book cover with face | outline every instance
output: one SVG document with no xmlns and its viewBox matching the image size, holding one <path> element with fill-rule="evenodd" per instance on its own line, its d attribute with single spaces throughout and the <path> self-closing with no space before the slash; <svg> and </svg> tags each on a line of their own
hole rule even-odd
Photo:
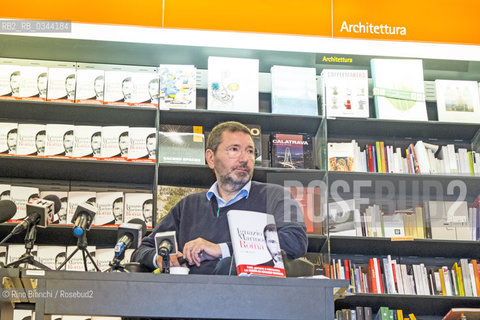
<svg viewBox="0 0 480 320">
<path fill-rule="evenodd" d="M 123 192 L 97 192 L 96 200 L 97 206 L 97 213 L 94 220 L 94 225 L 100 226 L 107 225 L 114 225 L 118 226 L 124 222 L 123 215 L 124 207 L 124 203 Z"/>
<path fill-rule="evenodd" d="M 56 270 L 66 259 L 66 246 L 49 246 L 39 245 L 38 248 L 38 254 L 37 252 L 38 261 L 53 270 Z M 64 266 L 61 270 L 65 270 Z"/>
<path fill-rule="evenodd" d="M 14 99 L 20 96 L 20 83 L 21 79 L 20 74 L 21 67 L 15 62 L 15 59 L 8 59 L 0 58 L 0 99 Z"/>
<path fill-rule="evenodd" d="M 42 101 L 46 100 L 48 84 L 48 67 L 42 66 L 42 62 L 33 60 L 31 61 L 25 60 L 23 65 L 21 65 L 20 72 L 20 81 L 19 94 L 17 98 L 23 100 Z"/>
<path fill-rule="evenodd" d="M 102 65 L 93 64 L 89 64 L 77 63 L 76 84 L 76 90 L 75 101 L 76 103 L 91 104 L 103 104 L 104 98 L 104 90 L 105 74 Z"/>
<path fill-rule="evenodd" d="M 73 157 L 101 157 L 101 153 L 102 139 L 101 134 L 102 126 L 74 126 L 74 138 Z"/>
<path fill-rule="evenodd" d="M 133 219 L 141 219 L 146 222 L 147 228 L 151 228 L 154 214 L 153 209 L 153 199 L 152 194 L 146 193 L 125 193 L 124 198 L 125 203 L 124 218 L 124 222 L 129 222 Z"/>
<path fill-rule="evenodd" d="M 28 202 L 33 199 L 39 197 L 39 188 L 30 187 L 16 186 L 11 186 L 10 193 L 10 200 L 14 202 L 17 206 L 17 210 L 14 216 L 10 222 L 16 222 L 20 219 L 26 218 L 26 207 Z"/>
<path fill-rule="evenodd" d="M 45 156 L 64 156 L 68 157 L 73 156 L 74 138 L 74 126 L 66 124 L 46 124 L 46 137 L 45 152 Z"/>
<path fill-rule="evenodd" d="M 6 122 L 0 122 L 0 154 L 16 154 L 17 147 L 18 129 L 18 123 Z"/>
<path fill-rule="evenodd" d="M 73 62 L 66 62 L 64 63 L 58 63 L 58 65 L 49 67 L 48 78 L 48 82 L 47 101 L 58 102 L 75 103 L 76 81 L 76 64 Z"/>
<path fill-rule="evenodd" d="M 130 97 L 126 101 L 130 106 L 145 107 L 158 107 L 159 101 L 159 90 L 160 82 L 158 73 L 156 72 L 156 68 L 150 67 L 141 67 L 130 75 L 131 79 L 132 91 Z"/>
<path fill-rule="evenodd" d="M 45 156 L 46 131 L 46 126 L 42 124 L 18 124 L 17 149 L 16 155 L 30 155 Z"/>
<path fill-rule="evenodd" d="M 128 135 L 129 131 L 129 127 L 125 126 L 103 126 L 101 132 L 102 139 L 101 154 L 101 158 L 128 158 L 128 153 L 129 143 L 130 141 Z"/>
<path fill-rule="evenodd" d="M 156 150 L 157 146 L 156 129 L 147 127 L 129 127 L 129 138 L 130 140 L 128 152 L 128 159 L 149 159 L 153 161 L 155 160 Z"/>
<path fill-rule="evenodd" d="M 128 106 L 128 102 L 132 99 L 134 88 L 132 78 L 132 72 L 124 70 L 121 66 L 111 66 L 109 70 L 105 70 L 105 93 L 104 104 L 109 105 L 117 105 Z"/>
</svg>

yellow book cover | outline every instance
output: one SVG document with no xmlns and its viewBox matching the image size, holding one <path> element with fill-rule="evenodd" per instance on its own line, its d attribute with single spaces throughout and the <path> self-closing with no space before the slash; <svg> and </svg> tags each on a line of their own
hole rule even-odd
<svg viewBox="0 0 480 320">
<path fill-rule="evenodd" d="M 440 269 L 438 270 L 439 274 L 440 280 L 442 291 L 442 295 L 445 296 L 446 296 L 446 292 L 445 283 L 444 277 L 442 269 Z"/>
<path fill-rule="evenodd" d="M 397 318 L 398 320 L 403 319 L 403 310 L 399 309 L 396 310 L 397 314 Z"/>
<path fill-rule="evenodd" d="M 423 220 L 424 222 L 423 215 L 423 207 L 421 206 L 417 206 L 415 207 L 416 223 L 416 234 L 417 238 L 421 239 L 425 239 L 425 230 Z"/>
<path fill-rule="evenodd" d="M 416 318 L 414 314 L 412 313 L 409 314 L 410 320 L 416 320 Z"/>
<path fill-rule="evenodd" d="M 376 148 L 377 171 L 378 173 L 382 173 L 384 172 L 382 168 L 382 162 L 380 146 L 380 142 L 378 140 L 376 143 L 375 149 Z"/>
<path fill-rule="evenodd" d="M 380 141 L 380 150 L 381 154 L 382 168 L 382 172 L 385 173 L 387 172 L 386 167 L 386 158 L 384 142 L 382 141 Z"/>
<path fill-rule="evenodd" d="M 463 280 L 462 276 L 461 269 L 458 265 L 456 261 L 453 266 L 453 270 L 455 271 L 457 285 L 458 287 L 459 296 L 465 296 L 464 288 L 463 284 Z"/>
</svg>

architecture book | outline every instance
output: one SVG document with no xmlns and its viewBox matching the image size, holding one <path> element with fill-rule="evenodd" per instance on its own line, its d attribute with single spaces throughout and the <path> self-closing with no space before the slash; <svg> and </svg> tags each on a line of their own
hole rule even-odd
<svg viewBox="0 0 480 320">
<path fill-rule="evenodd" d="M 212 56 L 208 58 L 208 92 L 207 109 L 219 111 L 252 112 L 259 112 L 259 59 L 254 59 L 215 57 Z"/>
<path fill-rule="evenodd" d="M 274 216 L 266 213 L 252 211 L 238 210 L 230 210 L 227 215 L 231 240 L 232 240 L 233 252 L 236 265 L 237 273 L 240 276 L 256 275 L 265 276 L 284 277 L 286 276 L 279 242 L 275 224 Z"/>
<path fill-rule="evenodd" d="M 428 121 L 425 99 L 423 68 L 422 60 L 414 59 L 371 59 L 371 65 L 373 84 L 373 92 L 375 100 L 376 116 L 380 119 L 418 121 Z"/>
<path fill-rule="evenodd" d="M 354 171 L 354 162 L 355 164 L 354 149 L 355 144 L 352 140 L 352 142 L 336 143 L 328 143 L 328 150 L 327 148 L 328 156 L 328 171 Z"/>
<path fill-rule="evenodd" d="M 322 80 L 322 99 L 324 108 L 325 108 L 327 117 L 344 117 L 369 118 L 368 76 L 368 70 L 350 70 L 328 69 L 324 69 L 321 74 Z"/>
<path fill-rule="evenodd" d="M 183 65 L 161 64 L 158 71 L 160 78 L 160 109 L 196 109 L 196 69 L 194 65 Z"/>
<path fill-rule="evenodd" d="M 479 86 L 478 81 L 446 80 L 435 80 L 438 118 L 439 121 L 454 122 L 476 123 L 480 123 L 480 109 Z"/>
<path fill-rule="evenodd" d="M 295 134 L 273 133 L 272 132 L 270 140 L 270 150 L 271 166 L 275 167 L 295 169 L 310 169 L 314 168 L 314 151 L 312 137 L 307 134 Z"/>
<path fill-rule="evenodd" d="M 318 115 L 317 93 L 316 72 L 315 68 L 283 66 L 275 65 L 271 67 L 271 77 L 272 91 L 271 93 L 272 113 L 280 114 L 309 115 L 314 116 Z"/>
</svg>

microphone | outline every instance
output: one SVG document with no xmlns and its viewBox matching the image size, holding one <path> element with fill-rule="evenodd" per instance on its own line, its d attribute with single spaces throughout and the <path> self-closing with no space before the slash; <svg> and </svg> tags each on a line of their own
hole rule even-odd
<svg viewBox="0 0 480 320">
<path fill-rule="evenodd" d="M 13 229 L 11 233 L 13 235 L 20 233 L 25 230 L 30 226 L 34 225 L 38 225 L 40 227 L 45 228 L 54 221 L 54 214 L 59 211 L 55 211 L 56 208 L 55 203 L 56 201 L 61 202 L 56 195 L 50 195 L 43 199 L 35 198 L 28 202 L 26 206 L 27 214 L 26 218 Z M 47 200 L 48 197 L 53 200 Z"/>
<path fill-rule="evenodd" d="M 14 202 L 10 200 L 0 200 L 0 223 L 2 223 L 6 222 L 12 218 L 15 214 L 17 210 L 17 208 Z"/>
<path fill-rule="evenodd" d="M 141 244 L 142 239 L 146 232 L 147 228 L 145 222 L 141 219 L 136 218 L 130 221 L 119 226 L 118 231 L 118 239 L 116 244 L 114 248 L 115 253 L 115 257 L 119 257 L 124 253 L 126 249 L 130 248 L 134 249 L 138 248 Z"/>
<path fill-rule="evenodd" d="M 157 250 L 157 254 L 163 257 L 167 256 L 168 255 L 176 255 L 178 250 L 177 245 L 176 236 L 176 232 L 174 231 L 169 231 L 167 232 L 162 232 L 155 234 L 155 245 Z"/>
<path fill-rule="evenodd" d="M 96 206 L 93 205 L 87 202 L 78 205 L 74 214 L 71 221 L 74 224 L 73 233 L 76 237 L 81 237 L 84 233 L 84 232 L 89 230 L 91 226 L 97 210 Z"/>
</svg>

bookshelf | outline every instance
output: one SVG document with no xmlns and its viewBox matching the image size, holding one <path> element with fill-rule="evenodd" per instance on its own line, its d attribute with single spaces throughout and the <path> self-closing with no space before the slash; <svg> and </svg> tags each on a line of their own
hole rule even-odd
<svg viewBox="0 0 480 320">
<path fill-rule="evenodd" d="M 60 122 L 107 125 L 156 126 L 163 124 L 203 125 L 205 130 L 211 129 L 216 123 L 228 120 L 260 124 L 264 135 L 277 131 L 288 132 L 307 132 L 317 137 L 316 168 L 298 171 L 265 167 L 255 168 L 254 180 L 281 184 L 286 180 L 294 178 L 306 185 L 312 181 L 325 181 L 330 188 L 335 181 L 343 180 L 350 186 L 356 181 L 367 180 L 375 184 L 392 183 L 397 192 L 401 182 L 408 184 L 435 181 L 445 190 L 452 180 L 459 180 L 467 186 L 469 200 L 480 193 L 480 178 L 467 176 L 326 172 L 326 141 L 348 141 L 352 139 L 371 143 L 380 137 L 400 146 L 422 139 L 441 144 L 449 140 L 463 146 L 471 146 L 480 127 L 476 124 L 442 123 L 437 121 L 435 101 L 427 100 L 427 110 L 430 121 L 413 122 L 375 119 L 325 119 L 322 111 L 318 117 L 290 115 L 276 115 L 269 113 L 270 94 L 267 88 L 259 93 L 260 113 L 225 113 L 206 110 L 206 90 L 200 86 L 197 92 L 197 110 L 168 110 L 136 109 L 125 107 L 50 103 L 46 102 L 0 101 L 0 117 L 41 123 Z M 194 64 L 204 75 L 209 55 L 260 59 L 260 73 L 268 74 L 273 64 L 316 68 L 319 75 L 324 68 L 340 68 L 369 69 L 369 60 L 377 55 L 350 55 L 355 62 L 351 65 L 322 63 L 322 57 L 333 53 L 283 51 L 151 43 L 144 43 L 128 40 L 122 41 L 71 39 L 1 35 L 3 57 L 150 66 L 156 66 L 161 63 L 182 64 Z M 95 188 L 99 190 L 111 188 L 144 190 L 151 191 L 155 198 L 157 184 L 184 186 L 207 187 L 214 181 L 214 176 L 207 166 L 121 163 L 110 161 L 72 160 L 1 156 L 0 161 L 0 179 L 6 183 L 30 184 L 32 179 L 39 185 L 59 185 L 66 188 Z M 432 258 L 446 256 L 453 258 L 480 257 L 478 242 L 422 239 L 406 242 L 395 242 L 382 238 L 368 238 L 310 234 L 308 251 L 323 253 L 331 257 L 352 255 L 379 256 L 390 254 L 394 257 L 417 257 Z M 446 307 L 467 306 L 480 302 L 479 298 L 455 297 L 359 294 L 336 302 L 336 308 L 353 307 L 366 304 L 376 309 L 382 305 L 404 307 L 412 312 L 439 319 Z M 438 78 L 480 80 L 480 61 L 452 60 L 423 57 L 426 83 Z M 55 244 L 57 239 L 73 239 L 70 227 L 54 226 L 48 231 L 39 231 L 38 244 Z M 113 245 L 116 237 L 116 229 L 94 228 L 89 233 L 89 243 L 101 246 Z M 8 224 L 0 226 L 0 233 L 5 234 L 14 227 Z M 366 198 L 374 197 L 375 188 L 365 189 Z M 374 103 L 370 98 L 370 115 L 374 116 Z M 21 237 L 14 237 L 11 242 L 22 243 Z M 344 198 L 352 196 L 345 192 Z"/>
</svg>

